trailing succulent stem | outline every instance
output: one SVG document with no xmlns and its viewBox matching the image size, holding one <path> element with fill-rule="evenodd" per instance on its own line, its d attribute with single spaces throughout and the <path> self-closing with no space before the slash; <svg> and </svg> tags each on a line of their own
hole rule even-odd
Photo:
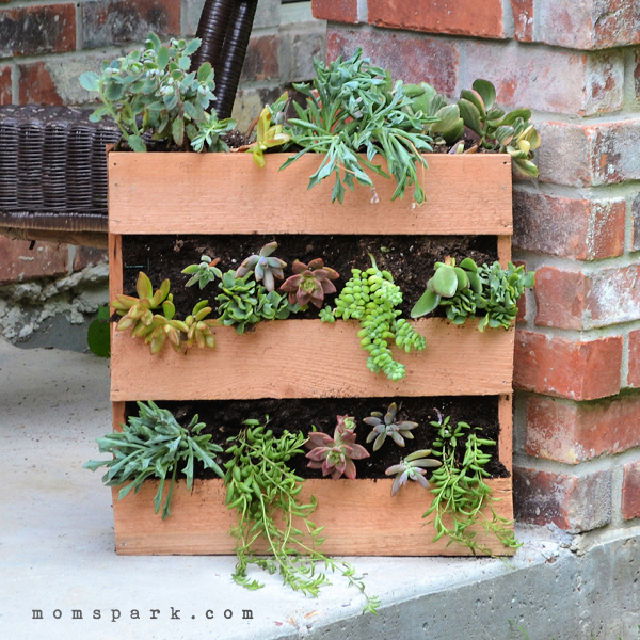
<svg viewBox="0 0 640 640">
<path fill-rule="evenodd" d="M 404 438 L 413 439 L 414 437 L 411 431 L 419 426 L 417 422 L 409 421 L 397 421 L 398 405 L 394 402 L 389 405 L 385 414 L 378 412 L 374 412 L 368 417 L 364 419 L 364 422 L 373 428 L 366 438 L 366 444 L 373 442 L 372 451 L 380 450 L 388 435 L 400 448 L 405 446 Z"/>
<path fill-rule="evenodd" d="M 362 445 L 356 444 L 355 423 L 354 418 L 347 416 L 338 416 L 333 437 L 326 433 L 315 431 L 309 433 L 305 445 L 309 450 L 305 456 L 309 461 L 307 467 L 322 470 L 322 476 L 331 475 L 332 479 L 337 479 L 344 475 L 351 480 L 356 478 L 356 468 L 353 461 L 369 458 L 370 454 Z"/>
<path fill-rule="evenodd" d="M 320 533 L 322 528 L 315 525 L 310 518 L 318 504 L 313 496 L 306 505 L 299 497 L 303 480 L 294 474 L 288 464 L 292 457 L 301 454 L 306 439 L 303 434 L 285 431 L 278 437 L 257 420 L 246 420 L 242 432 L 228 439 L 226 453 L 231 457 L 225 464 L 226 505 L 237 512 L 238 525 L 231 531 L 238 541 L 236 549 L 237 561 L 234 578 L 237 583 L 249 589 L 257 589 L 263 586 L 260 582 L 247 576 L 247 567 L 251 562 L 271 574 L 279 573 L 288 586 L 307 595 L 317 596 L 321 586 L 329 582 L 325 572 L 339 573 L 366 597 L 365 611 L 376 612 L 380 604 L 378 598 L 366 594 L 364 583 L 350 564 L 327 557 L 319 551 L 322 540 Z M 271 555 L 256 555 L 259 543 L 266 543 Z"/>
<path fill-rule="evenodd" d="M 195 151 L 226 151 L 227 147 L 221 136 L 235 127 L 235 121 L 229 118 L 219 120 L 215 112 L 209 110 L 214 94 L 213 68 L 206 62 L 196 71 L 190 71 L 192 55 L 202 43 L 200 39 L 185 40 L 172 38 L 167 46 L 163 45 L 156 34 L 150 33 L 143 49 L 134 50 L 104 66 L 101 74 L 86 72 L 81 75 L 80 84 L 86 90 L 97 94 L 102 103 L 91 115 L 92 122 L 98 122 L 105 117 L 111 117 L 120 130 L 129 148 L 136 152 L 146 152 L 149 139 L 185 149 L 190 146 Z"/>
<path fill-rule="evenodd" d="M 112 454 L 110 460 L 86 462 L 83 466 L 92 470 L 104 466 L 108 470 L 101 480 L 108 486 L 122 486 L 118 494 L 118 500 L 126 497 L 132 489 L 138 493 L 147 479 L 160 479 L 154 501 L 155 513 L 162 512 L 162 519 L 171 514 L 171 502 L 178 477 L 186 477 L 187 489 L 192 490 L 194 475 L 194 462 L 198 461 L 222 478 L 223 473 L 216 460 L 216 455 L 222 451 L 221 447 L 211 442 L 211 434 L 200 434 L 207 424 L 198 421 L 198 415 L 193 416 L 187 428 L 180 426 L 171 412 L 161 409 L 153 402 L 138 402 L 139 415 L 129 417 L 127 423 L 122 425 L 122 432 L 114 432 L 98 439 L 99 451 Z M 168 478 L 169 484 L 167 495 L 163 498 L 164 486 Z"/>
<path fill-rule="evenodd" d="M 502 269 L 498 261 L 490 265 L 483 264 L 479 268 L 471 258 L 464 258 L 457 268 L 452 258 L 448 258 L 443 262 L 435 262 L 435 274 L 428 282 L 426 290 L 414 306 L 410 315 L 415 318 L 430 314 L 439 305 L 446 308 L 447 317 L 453 324 L 464 324 L 469 317 L 480 316 L 479 330 L 483 332 L 486 327 L 509 329 L 513 324 L 517 315 L 517 303 L 526 288 L 532 287 L 534 283 L 534 274 L 525 270 L 524 266 L 515 267 L 510 261 L 507 269 Z"/>
<path fill-rule="evenodd" d="M 515 548 L 519 546 L 513 535 L 511 521 L 498 515 L 490 505 L 494 500 L 491 488 L 484 480 L 491 474 L 485 468 L 492 459 L 492 455 L 483 451 L 481 447 L 496 446 L 496 441 L 479 437 L 468 423 L 461 421 L 454 427 L 450 422 L 450 418 L 439 415 L 439 420 L 429 423 L 437 429 L 438 435 L 432 446 L 432 454 L 443 463 L 432 473 L 431 480 L 433 498 L 431 506 L 423 517 L 433 516 L 432 522 L 436 533 L 434 542 L 446 536 L 451 542 L 462 544 L 474 552 L 490 553 L 490 549 L 483 546 L 476 540 L 477 532 L 473 527 L 478 523 L 486 530 L 493 533 L 504 546 Z M 464 441 L 464 455 L 461 461 L 458 452 L 458 445 Z M 490 510 L 491 519 L 482 513 L 483 509 Z"/>
<path fill-rule="evenodd" d="M 394 284 L 393 276 L 387 271 L 381 271 L 371 255 L 372 266 L 365 271 L 352 268 L 352 276 L 337 297 L 334 310 L 325 307 L 319 316 L 321 320 L 331 322 L 337 317 L 345 320 L 354 319 L 360 321 L 362 328 L 358 333 L 362 345 L 369 354 L 366 366 L 373 372 L 383 371 L 389 380 L 399 380 L 404 378 L 406 374 L 404 365 L 394 360 L 390 347 L 390 342 L 407 352 L 422 350 L 426 348 L 426 339 L 415 331 L 409 322 L 399 317 L 402 312 L 396 308 L 402 303 L 402 294 L 398 286 Z"/>
</svg>

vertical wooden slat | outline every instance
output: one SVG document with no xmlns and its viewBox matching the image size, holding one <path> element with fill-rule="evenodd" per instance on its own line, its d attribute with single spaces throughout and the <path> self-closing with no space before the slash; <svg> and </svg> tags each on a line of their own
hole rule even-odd
<svg viewBox="0 0 640 640">
<path fill-rule="evenodd" d="M 500 235 L 497 240 L 497 244 L 498 258 L 502 268 L 506 268 L 508 264 L 512 257 L 512 236 L 506 235 Z"/>
<path fill-rule="evenodd" d="M 499 460 L 506 466 L 510 473 L 512 470 L 512 451 L 513 445 L 512 441 L 513 435 L 512 395 L 499 395 L 498 415 L 500 427 L 498 451 Z"/>
</svg>

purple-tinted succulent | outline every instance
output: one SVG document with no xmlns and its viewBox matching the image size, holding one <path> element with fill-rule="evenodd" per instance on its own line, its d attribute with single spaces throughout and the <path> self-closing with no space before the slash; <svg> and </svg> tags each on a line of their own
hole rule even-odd
<svg viewBox="0 0 640 640">
<path fill-rule="evenodd" d="M 394 402 L 389 405 L 385 414 L 378 412 L 372 412 L 371 416 L 364 419 L 364 422 L 373 428 L 367 437 L 366 442 L 369 443 L 373 441 L 373 451 L 376 451 L 382 447 L 387 436 L 391 437 L 398 446 L 404 447 L 404 438 L 413 439 L 414 435 L 410 432 L 419 426 L 418 423 L 411 421 L 397 421 L 398 405 Z"/>
<path fill-rule="evenodd" d="M 428 474 L 427 469 L 441 466 L 441 462 L 434 459 L 425 458 L 431 453 L 431 450 L 418 450 L 404 458 L 399 464 L 388 467 L 385 471 L 385 475 L 390 476 L 395 476 L 391 491 L 392 496 L 396 495 L 400 489 L 409 479 L 417 482 L 427 489 L 429 487 L 429 483 L 425 476 Z"/>
<path fill-rule="evenodd" d="M 310 432 L 305 446 L 311 450 L 305 456 L 309 461 L 307 467 L 321 469 L 323 476 L 331 475 L 332 479 L 337 479 L 344 475 L 351 480 L 356 478 L 356 469 L 353 461 L 367 458 L 371 455 L 363 446 L 355 443 L 356 435 L 351 427 L 355 424 L 352 418 L 345 416 L 338 416 L 338 421 L 333 436 L 322 432 Z"/>
<path fill-rule="evenodd" d="M 256 282 L 262 281 L 265 288 L 269 291 L 275 290 L 275 278 L 284 279 L 284 274 L 283 269 L 288 265 L 285 261 L 279 258 L 271 256 L 279 245 L 274 241 L 264 245 L 256 256 L 256 254 L 244 259 L 236 272 L 236 277 L 241 277 L 253 270 Z"/>
<path fill-rule="evenodd" d="M 296 303 L 305 308 L 310 303 L 321 309 L 325 294 L 336 293 L 336 288 L 331 281 L 337 279 L 340 275 L 334 270 L 325 266 L 322 257 L 310 261 L 308 265 L 301 261 L 296 259 L 292 264 L 293 275 L 288 277 L 279 290 L 288 292 L 289 301 L 292 305 Z"/>
</svg>

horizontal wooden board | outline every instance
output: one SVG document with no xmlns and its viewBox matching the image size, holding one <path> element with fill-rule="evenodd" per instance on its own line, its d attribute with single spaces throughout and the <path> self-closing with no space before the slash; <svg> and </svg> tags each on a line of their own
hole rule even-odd
<svg viewBox="0 0 640 640">
<path fill-rule="evenodd" d="M 306 480 L 300 499 L 305 500 L 311 495 L 318 497 L 318 508 L 312 519 L 316 524 L 324 526 L 322 551 L 329 555 L 368 556 L 416 556 L 439 555 L 449 556 L 472 555 L 464 545 L 453 544 L 448 546 L 445 539 L 433 543 L 433 527 L 421 516 L 430 505 L 430 494 L 416 483 L 408 483 L 395 498 L 390 496 L 391 480 L 319 480 Z M 119 502 L 114 489 L 114 504 L 116 552 L 122 555 L 226 555 L 234 553 L 235 543 L 228 531 L 235 523 L 235 514 L 224 507 L 224 491 L 222 480 L 196 480 L 193 493 L 189 493 L 184 482 L 180 482 L 173 499 L 173 515 L 163 521 L 153 510 L 153 498 L 158 485 L 147 482 L 139 494 L 131 494 Z M 511 479 L 494 479 L 489 481 L 497 500 L 492 506 L 498 515 L 512 519 Z M 490 534 L 478 527 L 478 541 L 489 548 L 494 555 L 513 555 L 513 550 L 502 545 Z"/>
<path fill-rule="evenodd" d="M 403 198 L 390 202 L 395 185 L 392 181 L 375 175 L 375 190 L 359 186 L 347 194 L 343 204 L 332 204 L 329 196 L 334 182 L 331 178 L 307 191 L 308 180 L 320 163 L 319 156 L 307 155 L 280 173 L 279 168 L 289 154 L 269 154 L 266 168 L 257 167 L 250 154 L 135 153 L 113 152 L 109 154 L 109 225 L 111 234 L 294 234 L 317 235 L 329 234 L 360 235 L 512 235 L 511 161 L 509 155 L 428 155 L 429 170 L 419 169 L 420 178 L 429 199 L 423 206 L 415 206 L 410 189 Z"/>
<path fill-rule="evenodd" d="M 409 355 L 394 348 L 399 361 L 406 365 L 407 377 L 399 382 L 388 381 L 382 373 L 372 374 L 366 367 L 367 353 L 360 345 L 357 333 L 359 325 L 354 322 L 324 323 L 318 320 L 291 320 L 262 322 L 253 333 L 238 336 L 232 327 L 220 327 L 215 330 L 216 346 L 213 350 L 192 350 L 187 355 L 175 353 L 169 346 L 160 355 L 152 356 L 143 341 L 121 332 L 112 332 L 111 361 L 111 398 L 115 401 L 138 400 L 184 400 L 346 397 L 498 395 L 511 393 L 514 331 L 497 330 L 477 331 L 476 321 L 460 326 L 452 325 L 443 319 L 423 319 L 416 323 L 417 330 L 427 337 L 427 350 Z"/>
</svg>

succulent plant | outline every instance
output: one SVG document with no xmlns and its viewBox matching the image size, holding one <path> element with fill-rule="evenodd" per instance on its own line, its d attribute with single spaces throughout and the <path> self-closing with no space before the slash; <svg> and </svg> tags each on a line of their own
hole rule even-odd
<svg viewBox="0 0 640 640">
<path fill-rule="evenodd" d="M 412 107 L 414 111 L 437 119 L 436 121 L 427 125 L 426 130 L 433 139 L 435 144 L 452 144 L 462 138 L 464 133 L 464 123 L 458 105 L 449 105 L 446 98 L 435 90 L 433 86 L 425 82 L 417 84 L 404 84 L 404 94 L 412 99 Z"/>
<path fill-rule="evenodd" d="M 165 278 L 158 290 L 154 291 L 149 278 L 144 272 L 140 272 L 137 281 L 137 287 L 138 298 L 118 293 L 111 305 L 117 315 L 121 317 L 116 326 L 118 331 L 130 330 L 133 336 L 144 336 L 155 318 L 152 311 L 165 305 L 168 314 L 175 313 L 175 309 L 170 294 L 170 280 Z"/>
<path fill-rule="evenodd" d="M 454 258 L 447 257 L 444 262 L 435 262 L 435 274 L 429 279 L 426 290 L 414 306 L 410 315 L 415 318 L 427 315 L 440 304 L 443 298 L 451 298 L 458 292 L 469 288 L 478 293 L 483 290 L 478 272 L 478 267 L 474 260 L 465 257 L 457 267 Z"/>
<path fill-rule="evenodd" d="M 429 314 L 438 304 L 446 308 L 447 319 L 456 324 L 464 324 L 467 318 L 482 315 L 477 328 L 482 332 L 487 326 L 509 329 L 517 317 L 517 302 L 526 288 L 532 287 L 534 283 L 534 274 L 525 270 L 524 266 L 515 267 L 511 261 L 504 270 L 497 261 L 491 265 L 483 264 L 479 268 L 473 260 L 466 258 L 456 268 L 454 260 L 448 257 L 445 263 L 437 262 L 435 275 L 428 282 L 427 289 L 414 306 L 411 313 L 412 317 L 418 317 Z"/>
<path fill-rule="evenodd" d="M 337 279 L 340 275 L 334 270 L 325 266 L 322 257 L 310 261 L 308 265 L 297 259 L 293 261 L 292 266 L 293 275 L 288 277 L 279 289 L 288 293 L 288 299 L 291 304 L 297 303 L 302 308 L 306 308 L 310 303 L 321 309 L 325 294 L 336 293 L 336 288 L 331 281 Z"/>
<path fill-rule="evenodd" d="M 534 273 L 526 271 L 524 266 L 515 267 L 510 261 L 507 269 L 502 269 L 498 261 L 490 265 L 482 265 L 479 271 L 483 284 L 482 296 L 478 298 L 477 304 L 478 308 L 484 310 L 485 314 L 480 321 L 478 328 L 481 332 L 488 326 L 493 328 L 500 327 L 507 329 L 513 324 L 517 315 L 517 302 L 525 289 L 534 286 Z"/>
<path fill-rule="evenodd" d="M 321 321 L 330 322 L 336 318 L 360 320 L 362 328 L 358 333 L 361 343 L 368 353 L 367 367 L 375 373 L 381 371 L 391 380 L 399 380 L 405 377 L 405 367 L 394 359 L 388 344 L 392 339 L 397 346 L 407 352 L 426 349 L 426 339 L 415 331 L 411 325 L 400 317 L 401 311 L 396 308 L 402 301 L 402 294 L 389 272 L 380 270 L 377 266 L 373 256 L 371 256 L 372 267 L 364 271 L 352 268 L 352 276 L 339 294 L 332 312 L 326 308 L 320 310 Z"/>
<path fill-rule="evenodd" d="M 415 451 L 404 458 L 399 464 L 388 467 L 385 471 L 385 475 L 395 477 L 391 490 L 391 496 L 396 495 L 400 489 L 409 479 L 417 482 L 425 488 L 429 488 L 429 483 L 426 477 L 427 473 L 427 469 L 438 467 L 442 465 L 440 461 L 426 457 L 432 453 L 430 449 L 424 449 Z"/>
<path fill-rule="evenodd" d="M 291 313 L 295 313 L 299 310 L 297 305 L 290 305 L 286 297 L 275 291 L 268 292 L 265 288 L 251 279 L 249 272 L 239 278 L 236 271 L 231 270 L 223 274 L 222 280 L 217 284 L 222 292 L 215 297 L 219 303 L 218 310 L 219 317 L 223 325 L 235 325 L 237 333 L 243 334 L 248 325 L 254 324 L 262 320 L 286 319 Z"/>
<path fill-rule="evenodd" d="M 149 346 L 150 352 L 154 355 L 160 353 L 168 341 L 176 351 L 183 351 L 182 334 L 186 332 L 186 324 L 182 321 L 173 319 L 173 316 L 169 317 L 162 315 L 155 315 L 148 331 L 144 336 L 145 341 Z"/>
<path fill-rule="evenodd" d="M 331 475 L 332 479 L 337 479 L 344 475 L 351 480 L 356 478 L 356 471 L 354 461 L 368 458 L 370 454 L 363 446 L 355 443 L 356 435 L 351 423 L 346 416 L 338 416 L 337 424 L 335 428 L 333 437 L 329 434 L 317 431 L 310 432 L 305 446 L 310 450 L 304 456 L 309 460 L 307 467 L 321 469 L 323 476 Z"/>
<path fill-rule="evenodd" d="M 404 438 L 413 439 L 414 437 L 411 431 L 419 426 L 417 422 L 409 421 L 397 421 L 398 407 L 397 403 L 394 402 L 388 405 L 386 413 L 376 412 L 372 412 L 370 416 L 364 419 L 364 422 L 373 428 L 367 437 L 366 443 L 373 443 L 372 451 L 376 451 L 380 449 L 386 440 L 387 436 L 391 437 L 398 446 L 404 447 Z"/>
<path fill-rule="evenodd" d="M 207 285 L 215 280 L 215 278 L 222 278 L 222 274 L 217 265 L 220 261 L 220 258 L 212 258 L 206 255 L 201 255 L 201 263 L 188 266 L 180 272 L 192 276 L 185 285 L 188 287 L 198 284 L 200 290 L 204 289 Z"/>
<path fill-rule="evenodd" d="M 284 145 L 290 141 L 291 135 L 284 130 L 284 112 L 289 100 L 288 93 L 286 92 L 273 103 L 262 110 L 257 120 L 256 133 L 256 141 L 246 151 L 252 153 L 255 163 L 261 167 L 265 166 L 264 152 L 271 148 Z"/>
<path fill-rule="evenodd" d="M 236 277 L 242 277 L 252 271 L 253 271 L 256 282 L 262 281 L 266 289 L 270 292 L 274 291 L 275 285 L 275 278 L 284 279 L 284 274 L 283 269 L 288 265 L 285 261 L 272 256 L 278 245 L 275 241 L 266 244 L 260 249 L 259 253 L 245 258 L 236 272 Z"/>
<path fill-rule="evenodd" d="M 134 50 L 104 66 L 101 73 L 87 72 L 80 76 L 80 84 L 87 91 L 97 93 L 102 103 L 90 117 L 94 123 L 105 117 L 111 118 L 123 134 L 123 139 L 133 151 L 142 152 L 147 150 L 148 139 L 184 148 L 190 144 L 195 151 L 227 151 L 227 146 L 221 136 L 235 127 L 235 122 L 229 118 L 219 120 L 215 112 L 209 110 L 214 97 L 214 73 L 210 63 L 203 64 L 195 71 L 191 71 L 191 55 L 200 47 L 201 39 L 186 40 L 173 38 L 164 46 L 156 34 L 150 33 L 146 40 L 144 49 Z"/>
<path fill-rule="evenodd" d="M 186 347 L 209 348 L 214 348 L 215 344 L 214 334 L 211 329 L 219 323 L 215 320 L 211 319 L 207 319 L 212 310 L 207 300 L 203 300 L 194 305 L 192 312 L 186 319 L 184 323 L 186 327 Z"/>
<path fill-rule="evenodd" d="M 513 166 L 516 171 L 527 177 L 538 177 L 538 168 L 531 160 L 533 151 L 540 146 L 541 140 L 538 132 L 529 122 L 531 115 L 530 110 L 520 109 L 507 113 L 495 106 L 496 92 L 494 85 L 488 81 L 479 79 L 474 82 L 472 90 L 462 90 L 458 106 L 465 125 L 480 136 L 478 146 L 510 154 L 513 160 Z M 467 151 L 474 153 L 477 147 Z"/>
</svg>

